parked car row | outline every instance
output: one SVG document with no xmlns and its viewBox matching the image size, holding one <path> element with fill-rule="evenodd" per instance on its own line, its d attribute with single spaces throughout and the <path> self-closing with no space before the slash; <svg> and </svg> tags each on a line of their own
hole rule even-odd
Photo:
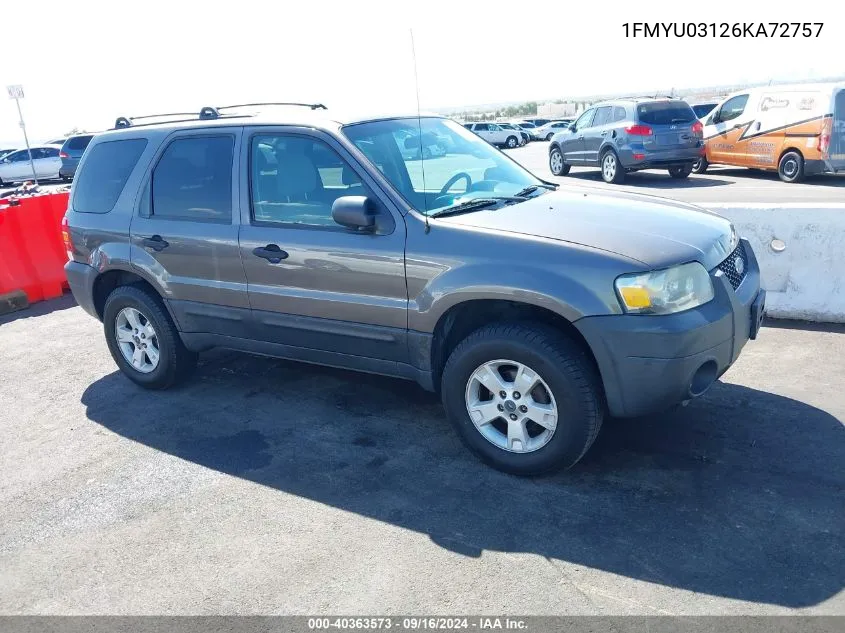
<svg viewBox="0 0 845 633">
<path fill-rule="evenodd" d="M 549 165 L 553 175 L 566 175 L 572 166 L 599 166 L 605 182 L 620 183 L 626 173 L 643 169 L 666 168 L 673 178 L 687 178 L 692 172 L 702 174 L 713 164 L 776 171 L 783 182 L 800 182 L 806 175 L 845 173 L 845 83 L 769 86 L 732 93 L 720 103 L 690 105 L 681 99 L 663 98 L 617 99 L 597 104 L 582 113 L 575 122 L 550 137 Z"/>
<path fill-rule="evenodd" d="M 554 134 L 568 127 L 573 119 L 555 119 L 531 118 L 523 120 L 504 122 L 483 122 L 465 123 L 464 126 L 477 134 L 492 144 L 501 147 L 513 148 L 524 145 L 531 141 L 544 140 L 550 141 Z"/>
<path fill-rule="evenodd" d="M 69 181 L 73 179 L 78 163 L 94 134 L 81 134 L 62 139 L 57 139 L 25 149 L 0 149 L 0 187 L 32 179 L 34 170 L 35 177 L 40 180 L 56 180 Z"/>
</svg>

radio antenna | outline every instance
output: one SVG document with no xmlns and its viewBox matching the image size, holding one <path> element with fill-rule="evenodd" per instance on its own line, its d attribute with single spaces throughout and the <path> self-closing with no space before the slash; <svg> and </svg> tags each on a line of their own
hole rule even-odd
<svg viewBox="0 0 845 633">
<path fill-rule="evenodd" d="M 425 168 L 423 152 L 423 144 L 421 122 L 421 116 L 417 67 L 413 29 L 410 28 L 410 35 L 414 73 L 418 126 L 418 138 L 420 146 L 420 164 L 422 172 L 422 176 L 423 194 L 422 198 L 424 207 L 425 225 L 425 233 L 428 234 L 430 230 L 430 227 L 427 208 L 425 174 Z"/>
</svg>

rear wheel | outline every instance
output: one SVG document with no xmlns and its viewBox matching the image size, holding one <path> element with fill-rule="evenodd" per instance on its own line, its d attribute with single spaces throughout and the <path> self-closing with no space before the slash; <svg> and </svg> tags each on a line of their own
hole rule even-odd
<svg viewBox="0 0 845 633">
<path fill-rule="evenodd" d="M 801 154 L 796 151 L 789 151 L 782 156 L 778 165 L 778 175 L 782 181 L 791 183 L 798 182 L 804 178 L 804 160 Z"/>
<path fill-rule="evenodd" d="M 568 174 L 571 168 L 572 167 L 564 162 L 562 153 L 560 149 L 555 146 L 550 153 L 549 160 L 550 169 L 553 175 L 558 176 L 563 176 Z"/>
<path fill-rule="evenodd" d="M 171 386 L 183 379 L 195 368 L 197 355 L 185 348 L 171 319 L 158 299 L 143 289 L 133 286 L 120 286 L 113 291 L 106 300 L 103 316 L 104 330 L 108 347 L 115 361 L 126 376 L 139 385 L 151 389 L 163 389 Z"/>
<path fill-rule="evenodd" d="M 675 179 L 687 179 L 692 171 L 692 164 L 668 167 L 668 171 L 670 176 Z"/>
<path fill-rule="evenodd" d="M 602 178 L 605 182 L 613 184 L 618 184 L 624 181 L 625 173 L 614 150 L 608 149 L 602 156 L 600 162 Z"/>
<path fill-rule="evenodd" d="M 706 158 L 702 157 L 695 162 L 692 167 L 692 172 L 698 174 L 703 174 L 707 171 L 709 164 Z"/>
<path fill-rule="evenodd" d="M 572 466 L 582 457 L 596 438 L 604 416 L 603 398 L 599 378 L 584 351 L 558 331 L 544 325 L 527 323 L 523 324 L 494 324 L 481 328 L 462 341 L 450 355 L 442 376 L 441 393 L 447 414 L 465 445 L 483 461 L 500 470 L 519 475 L 531 475 Z"/>
</svg>

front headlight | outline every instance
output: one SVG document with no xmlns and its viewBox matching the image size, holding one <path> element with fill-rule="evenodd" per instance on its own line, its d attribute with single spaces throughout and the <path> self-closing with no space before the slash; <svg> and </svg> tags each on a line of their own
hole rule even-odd
<svg viewBox="0 0 845 633">
<path fill-rule="evenodd" d="M 628 313 L 657 315 L 675 313 L 694 308 L 710 301 L 714 296 L 712 281 L 706 269 L 699 262 L 692 262 L 667 269 L 642 273 L 623 275 L 617 278 L 615 282 L 617 294 L 624 309 Z"/>
</svg>

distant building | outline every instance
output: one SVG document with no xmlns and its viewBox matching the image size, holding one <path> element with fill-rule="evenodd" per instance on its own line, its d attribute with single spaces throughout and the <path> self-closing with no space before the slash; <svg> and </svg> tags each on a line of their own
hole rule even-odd
<svg viewBox="0 0 845 633">
<path fill-rule="evenodd" d="M 544 118 L 560 118 L 574 115 L 577 111 L 577 104 L 573 103 L 546 103 L 537 105 L 537 116 Z"/>
</svg>

